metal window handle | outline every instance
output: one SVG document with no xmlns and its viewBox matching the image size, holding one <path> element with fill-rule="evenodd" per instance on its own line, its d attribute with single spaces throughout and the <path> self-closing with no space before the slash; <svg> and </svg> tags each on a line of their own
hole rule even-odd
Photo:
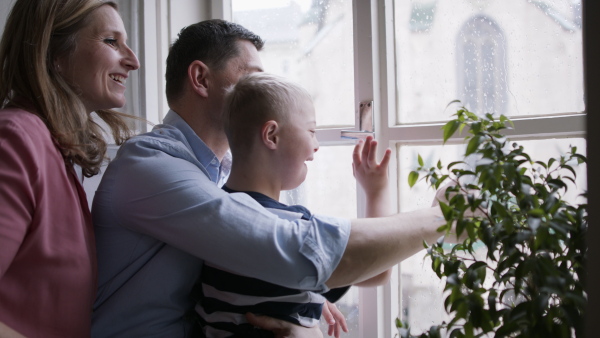
<svg viewBox="0 0 600 338">
<path fill-rule="evenodd" d="M 354 139 L 365 138 L 370 135 L 375 136 L 374 124 L 373 117 L 373 109 L 374 101 L 364 101 L 359 103 L 359 108 L 356 114 L 358 114 L 357 118 L 359 122 L 358 130 L 341 130 L 341 138 L 350 139 Z"/>
</svg>

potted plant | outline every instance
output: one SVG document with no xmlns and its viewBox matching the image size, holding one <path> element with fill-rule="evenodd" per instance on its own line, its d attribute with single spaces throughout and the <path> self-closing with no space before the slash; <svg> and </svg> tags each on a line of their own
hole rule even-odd
<svg viewBox="0 0 600 338">
<path fill-rule="evenodd" d="M 446 191 L 447 203 L 439 203 L 447 224 L 437 229 L 444 235 L 435 243 L 424 243 L 433 271 L 445 281 L 444 306 L 451 320 L 433 326 L 418 337 L 489 337 L 571 337 L 582 332 L 586 295 L 583 284 L 586 251 L 585 236 L 587 228 L 587 204 L 573 205 L 563 199 L 567 186 L 566 181 L 574 181 L 576 174 L 573 165 L 587 162 L 574 146 L 566 155 L 545 161 L 533 160 L 522 145 L 509 141 L 501 132 L 513 125 L 507 117 L 479 116 L 461 106 L 455 115 L 443 128 L 444 143 L 458 131 L 467 130 L 465 158 L 474 159 L 474 164 L 468 166 L 465 160 L 451 163 L 444 167 L 440 161 L 433 167 L 426 166 L 419 154 L 419 167 L 409 175 L 409 186 L 413 186 L 420 178 L 436 189 L 448 183 L 452 184 Z M 397 320 L 400 337 L 413 337 L 407 324 Z M 475 254 L 476 246 L 484 246 L 484 257 Z M 457 244 L 450 246 L 444 240 L 460 238 Z"/>
</svg>

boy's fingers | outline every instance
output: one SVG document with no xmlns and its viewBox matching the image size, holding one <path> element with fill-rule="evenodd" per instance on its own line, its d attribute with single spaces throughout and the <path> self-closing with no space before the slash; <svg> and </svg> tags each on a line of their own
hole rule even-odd
<svg viewBox="0 0 600 338">
<path fill-rule="evenodd" d="M 390 161 L 391 157 L 391 149 L 387 148 L 385 152 L 381 162 L 380 165 L 380 167 L 387 167 Z"/>
<path fill-rule="evenodd" d="M 371 143 L 368 155 L 368 163 L 373 166 L 373 165 L 377 165 L 376 164 L 377 146 L 378 144 L 376 140 L 372 140 Z"/>
<path fill-rule="evenodd" d="M 346 320 L 345 319 L 344 317 L 340 322 L 341 327 L 344 332 L 348 333 L 349 331 Z"/>
<path fill-rule="evenodd" d="M 362 163 L 361 162 L 361 154 L 363 147 L 363 140 L 359 140 L 357 144 L 355 145 L 352 157 L 353 157 L 353 163 L 358 164 Z"/>
<path fill-rule="evenodd" d="M 322 315 L 325 320 L 327 324 L 331 325 L 335 324 L 335 319 L 328 306 L 328 304 L 324 304 L 322 308 Z"/>
<path fill-rule="evenodd" d="M 372 140 L 373 142 L 373 138 L 372 136 L 368 136 L 365 140 L 361 155 L 362 155 L 361 159 L 364 161 L 367 161 L 368 159 L 368 155 L 370 151 Z"/>
</svg>

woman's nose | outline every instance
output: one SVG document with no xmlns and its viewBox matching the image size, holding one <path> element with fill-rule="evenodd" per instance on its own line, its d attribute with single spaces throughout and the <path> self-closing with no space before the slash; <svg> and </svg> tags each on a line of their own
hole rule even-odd
<svg viewBox="0 0 600 338">
<path fill-rule="evenodd" d="M 138 59 L 134 52 L 128 47 L 126 48 L 127 54 L 122 61 L 125 66 L 131 70 L 136 70 L 140 68 L 140 64 Z"/>
</svg>

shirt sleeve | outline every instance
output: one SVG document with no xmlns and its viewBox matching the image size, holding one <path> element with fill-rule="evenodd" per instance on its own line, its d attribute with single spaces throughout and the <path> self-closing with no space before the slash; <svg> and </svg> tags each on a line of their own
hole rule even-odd
<svg viewBox="0 0 600 338">
<path fill-rule="evenodd" d="M 0 124 L 0 247 L 0 278 L 2 278 L 14 259 L 31 223 L 34 206 L 34 197 L 33 186 L 36 175 L 36 163 L 32 149 L 35 149 L 30 138 L 15 124 L 4 119 Z"/>
<path fill-rule="evenodd" d="M 95 222 L 107 223 L 114 219 L 122 226 L 158 239 L 211 263 L 235 273 L 260 279 L 287 287 L 322 292 L 329 290 L 324 284 L 341 259 L 347 243 L 350 231 L 350 220 L 334 218 L 290 221 L 279 218 L 268 211 L 246 194 L 229 194 L 220 189 L 193 163 L 186 159 L 172 156 L 149 140 L 147 144 L 139 141 L 125 144 L 109 167 L 96 194 L 93 210 Z M 104 215 L 96 215 L 101 209 Z"/>
</svg>

